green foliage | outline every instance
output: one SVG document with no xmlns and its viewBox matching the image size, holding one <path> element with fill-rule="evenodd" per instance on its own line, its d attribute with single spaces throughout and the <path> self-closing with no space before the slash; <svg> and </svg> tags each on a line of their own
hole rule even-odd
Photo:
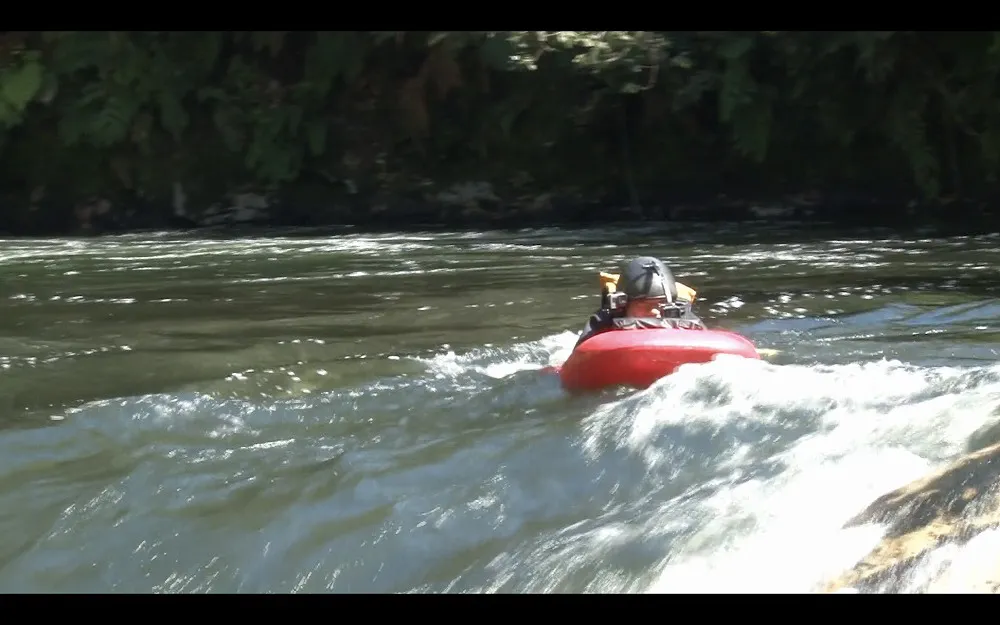
<svg viewBox="0 0 1000 625">
<path fill-rule="evenodd" d="M 681 185 L 729 179 L 839 181 L 906 183 L 928 196 L 995 184 L 1000 166 L 1000 111 L 994 104 L 1000 82 L 1000 33 L 873 31 L 601 31 L 244 31 L 138 32 L 70 31 L 0 35 L 0 158 L 7 159 L 1 184 L 52 182 L 60 170 L 44 171 L 45 159 L 35 158 L 31 167 L 17 167 L 16 158 L 58 145 L 93 161 L 80 171 L 105 171 L 68 184 L 92 191 L 113 184 L 166 190 L 176 180 L 210 179 L 223 169 L 246 184 L 270 187 L 289 185 L 314 174 L 331 181 L 370 180 L 374 184 L 436 176 L 451 168 L 479 169 L 505 180 L 527 173 L 540 189 L 558 185 L 614 187 L 635 173 L 638 185 Z M 65 167 L 65 159 L 52 158 L 50 168 Z"/>
<path fill-rule="evenodd" d="M 20 123 L 25 110 L 29 104 L 37 95 L 43 84 L 45 70 L 40 59 L 41 55 L 36 51 L 27 51 L 17 55 L 6 67 L 0 69 L 0 124 L 7 129 Z"/>
</svg>

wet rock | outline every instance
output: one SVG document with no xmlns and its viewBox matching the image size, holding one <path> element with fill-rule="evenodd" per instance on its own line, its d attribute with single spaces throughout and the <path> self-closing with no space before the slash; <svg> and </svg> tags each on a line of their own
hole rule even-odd
<svg viewBox="0 0 1000 625">
<path fill-rule="evenodd" d="M 1000 534 L 998 530 L 984 531 L 960 548 L 943 549 L 938 551 L 921 572 L 922 577 L 927 581 L 924 593 L 964 593 L 997 594 L 1000 590 Z"/>
<path fill-rule="evenodd" d="M 453 185 L 448 189 L 435 194 L 434 199 L 441 204 L 466 206 L 482 201 L 499 202 L 499 199 L 495 193 L 492 185 L 488 182 L 469 182 Z"/>
<path fill-rule="evenodd" d="M 230 202 L 225 206 L 216 204 L 208 208 L 198 220 L 198 224 L 204 226 L 211 226 L 262 222 L 266 222 L 270 216 L 271 206 L 270 198 L 261 194 L 249 193 L 236 193 L 231 195 Z"/>
<path fill-rule="evenodd" d="M 885 537 L 871 552 L 851 569 L 824 587 L 826 592 L 838 592 L 849 587 L 861 592 L 898 592 L 909 583 L 916 568 L 937 549 L 946 545 L 964 545 L 988 529 L 1000 526 L 1000 443 L 964 456 L 944 469 L 880 497 L 844 526 L 849 527 L 872 523 L 887 525 Z M 981 583 L 973 584 L 981 592 L 996 592 L 1000 575 L 990 574 Z M 931 579 L 922 590 L 932 592 L 937 579 Z M 944 570 L 937 577 L 947 574 Z"/>
<path fill-rule="evenodd" d="M 1000 418 L 993 422 L 989 423 L 979 428 L 970 436 L 966 446 L 966 451 L 970 453 L 978 451 L 986 447 L 1000 443 Z M 1000 417 L 1000 413 L 1000 409 L 993 410 L 993 416 Z"/>
<path fill-rule="evenodd" d="M 785 205 L 752 205 L 748 207 L 749 212 L 757 219 L 776 218 L 790 218 L 794 217 L 797 210 L 795 206 Z"/>
<path fill-rule="evenodd" d="M 92 228 L 92 221 L 96 218 L 106 215 L 112 209 L 112 203 L 108 200 L 104 198 L 99 198 L 86 202 L 77 204 L 74 208 L 74 212 L 78 222 L 78 227 L 82 230 L 86 231 Z"/>
</svg>

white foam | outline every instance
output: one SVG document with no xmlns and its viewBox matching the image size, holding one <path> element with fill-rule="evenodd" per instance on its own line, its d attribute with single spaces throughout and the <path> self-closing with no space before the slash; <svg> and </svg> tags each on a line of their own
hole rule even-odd
<svg viewBox="0 0 1000 625">
<path fill-rule="evenodd" d="M 969 372 L 961 369 L 924 369 L 885 361 L 835 367 L 763 366 L 740 365 L 738 375 L 727 375 L 714 364 L 686 371 L 651 388 L 628 425 L 627 445 L 651 458 L 645 446 L 662 424 L 681 420 L 724 422 L 773 419 L 783 411 L 818 414 L 822 427 L 777 457 L 787 468 L 775 477 L 756 479 L 719 490 L 709 503 L 718 513 L 674 551 L 648 592 L 808 592 L 862 558 L 881 538 L 882 528 L 872 526 L 842 530 L 843 524 L 878 496 L 921 477 L 950 456 L 960 454 L 969 435 L 992 416 L 993 401 L 984 401 L 999 390 L 996 381 L 964 393 L 949 391 L 949 384 Z M 691 393 L 699 381 L 711 381 L 732 395 L 722 406 L 696 401 L 677 411 L 684 393 Z M 592 427 L 590 445 L 595 437 L 622 428 Z M 742 519 L 749 531 L 734 535 L 733 519 Z M 736 453 L 730 462 L 738 468 L 741 460 Z M 621 413 L 596 418 L 620 419 Z M 699 548 L 704 544 L 719 544 L 723 547 Z M 674 408 L 670 413 L 661 409 L 670 403 Z"/>
<path fill-rule="evenodd" d="M 515 567 L 532 567 L 531 592 L 553 591 L 570 572 L 594 563 L 624 541 L 672 540 L 668 554 L 644 585 L 609 572 L 587 586 L 591 592 L 813 592 L 866 555 L 882 537 L 884 528 L 872 525 L 844 529 L 842 525 L 880 495 L 920 477 L 963 452 L 968 437 L 990 419 L 1000 393 L 999 369 L 927 368 L 887 360 L 834 366 L 777 365 L 738 358 L 721 358 L 709 364 L 685 366 L 648 389 L 607 402 L 581 420 L 581 445 L 596 460 L 610 450 L 622 450 L 643 460 L 652 471 L 669 459 L 660 438 L 667 427 L 754 427 L 791 428 L 790 419 L 809 419 L 807 432 L 768 460 L 784 467 L 774 475 L 749 474 L 755 450 L 751 444 L 736 445 L 718 462 L 732 474 L 700 505 L 698 519 L 679 500 L 661 501 L 657 512 L 628 524 L 610 520 L 584 532 L 574 526 L 530 552 L 492 563 L 500 585 Z M 498 378 L 566 360 L 577 334 L 566 332 L 509 348 L 478 350 L 458 357 L 453 351 L 423 361 L 438 375 L 461 375 L 474 370 Z M 983 587 L 985 576 L 992 575 L 1000 545 L 999 532 L 990 537 L 996 548 L 951 546 L 928 560 L 908 586 L 918 591 L 955 592 Z"/>
<path fill-rule="evenodd" d="M 972 538 L 966 545 L 959 547 L 953 544 L 947 544 L 930 553 L 923 566 L 918 568 L 904 592 L 922 591 L 929 593 L 996 593 L 995 587 L 1000 586 L 1000 529 L 989 529 Z"/>
<path fill-rule="evenodd" d="M 564 362 L 576 341 L 577 335 L 568 331 L 542 338 L 538 340 L 505 348 L 490 348 L 473 350 L 460 355 L 450 349 L 430 358 L 413 359 L 426 365 L 435 376 L 456 377 L 471 372 L 476 372 L 498 379 L 502 379 L 523 371 L 537 370 Z"/>
</svg>

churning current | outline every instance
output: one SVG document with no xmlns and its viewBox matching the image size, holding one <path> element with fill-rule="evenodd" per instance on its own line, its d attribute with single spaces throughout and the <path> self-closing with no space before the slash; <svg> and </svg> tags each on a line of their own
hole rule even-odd
<svg viewBox="0 0 1000 625">
<path fill-rule="evenodd" d="M 84 239 L 4 240 L 0 254 L 0 592 L 809 592 L 862 557 L 882 536 L 877 525 L 842 530 L 843 524 L 876 497 L 923 475 L 962 453 L 971 434 L 992 419 L 999 395 L 997 237 L 900 238 L 884 232 L 808 235 L 741 228 L 542 230 L 511 232 L 388 234 L 275 232 L 236 237 L 167 234 Z M 571 397 L 542 368 L 562 362 L 599 299 L 597 274 L 636 254 L 660 255 L 699 296 L 697 311 L 709 325 L 737 331 L 778 354 L 764 361 L 726 360 L 684 368 L 646 390 Z M 975 553 L 963 559 L 975 575 Z"/>
</svg>

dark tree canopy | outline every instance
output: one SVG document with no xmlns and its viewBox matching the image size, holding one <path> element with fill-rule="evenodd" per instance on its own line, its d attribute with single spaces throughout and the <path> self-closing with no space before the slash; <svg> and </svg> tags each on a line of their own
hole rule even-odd
<svg viewBox="0 0 1000 625">
<path fill-rule="evenodd" d="M 618 194 L 636 200 L 669 191 L 795 192 L 836 187 L 893 189 L 926 197 L 990 192 L 1000 164 L 1000 108 L 996 107 L 1000 53 L 1000 32 L 802 32 L 780 31 L 601 32 L 219 32 L 5 32 L 0 34 L 0 192 L 9 197 L 59 197 L 63 207 L 92 197 L 144 200 L 168 199 L 180 183 L 189 194 L 209 196 L 236 189 L 278 190 L 307 184 L 333 193 L 412 194 L 432 184 L 483 178 L 512 195 L 565 191 L 592 197 Z"/>
</svg>

